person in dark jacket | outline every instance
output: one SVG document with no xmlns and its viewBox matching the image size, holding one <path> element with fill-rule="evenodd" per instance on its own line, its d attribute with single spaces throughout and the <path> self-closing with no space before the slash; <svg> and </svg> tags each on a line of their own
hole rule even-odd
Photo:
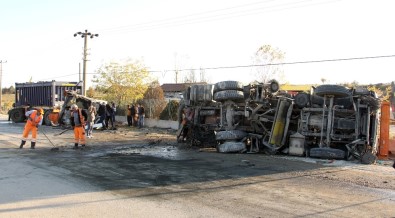
<svg viewBox="0 0 395 218">
<path fill-rule="evenodd" d="M 137 116 L 136 110 L 136 106 L 133 104 L 130 109 L 131 115 L 132 126 L 136 126 L 135 127 L 137 126 L 137 121 L 136 114 Z"/>
<path fill-rule="evenodd" d="M 98 114 L 100 118 L 99 121 L 99 123 L 102 123 L 102 129 L 104 130 L 106 127 L 105 123 L 106 115 L 105 103 L 104 102 L 99 105 Z"/>
<path fill-rule="evenodd" d="M 143 106 L 144 105 L 138 105 L 138 124 L 139 128 L 145 127 L 144 126 L 145 110 Z"/>
<path fill-rule="evenodd" d="M 108 125 L 110 121 L 111 122 L 111 126 L 113 130 L 114 128 L 114 122 L 112 118 L 112 114 L 114 113 L 112 107 L 111 108 L 110 104 L 106 104 L 106 108 L 105 106 L 106 112 L 106 129 L 108 129 Z"/>
<path fill-rule="evenodd" d="M 85 126 L 87 118 L 88 120 L 88 115 L 86 110 L 79 109 L 77 105 L 75 105 L 75 104 L 71 106 L 71 110 L 70 123 L 74 130 L 74 149 L 77 149 L 79 143 L 83 148 L 86 144 L 85 131 Z"/>
<path fill-rule="evenodd" d="M 130 105 L 127 105 L 126 118 L 127 116 L 127 123 L 129 127 L 132 125 L 131 109 Z"/>
</svg>

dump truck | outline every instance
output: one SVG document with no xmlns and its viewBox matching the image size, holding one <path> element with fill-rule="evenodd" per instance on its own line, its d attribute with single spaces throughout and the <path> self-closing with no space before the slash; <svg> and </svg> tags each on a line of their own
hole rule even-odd
<svg viewBox="0 0 395 218">
<path fill-rule="evenodd" d="M 43 124 L 47 125 L 51 125 L 51 121 L 50 117 L 51 113 L 57 113 L 65 100 L 67 96 L 67 92 L 70 91 L 81 92 L 82 84 L 77 82 L 68 82 L 56 81 L 45 81 L 33 83 L 30 82 L 26 83 L 15 83 L 15 101 L 12 109 L 8 112 L 10 119 L 14 122 L 24 122 L 26 119 L 25 112 L 31 108 L 35 108 L 40 107 L 44 109 L 44 117 Z"/>
<path fill-rule="evenodd" d="M 371 163 L 375 160 L 378 144 L 377 138 L 378 132 L 380 102 L 375 93 L 363 88 L 348 88 L 343 86 L 327 84 L 289 92 L 281 90 L 278 82 L 273 80 L 265 83 L 256 82 L 244 85 L 237 81 L 224 81 L 213 84 L 190 86 L 184 93 L 184 98 L 180 104 L 179 113 L 179 129 L 177 133 L 177 142 L 186 142 L 196 146 L 207 147 L 216 147 L 218 152 L 248 152 L 252 153 L 261 152 L 272 154 L 278 153 L 321 158 L 346 159 L 346 160 L 357 159 L 364 163 Z"/>
</svg>

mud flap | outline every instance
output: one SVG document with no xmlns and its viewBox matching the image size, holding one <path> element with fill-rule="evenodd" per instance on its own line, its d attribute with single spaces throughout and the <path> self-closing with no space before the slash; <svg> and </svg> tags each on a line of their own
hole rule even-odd
<svg viewBox="0 0 395 218">
<path fill-rule="evenodd" d="M 327 159 L 344 159 L 345 157 L 345 151 L 339 149 L 327 148 L 314 148 L 310 149 L 310 157 L 313 157 Z"/>
<path fill-rule="evenodd" d="M 376 157 L 373 153 L 368 151 L 369 152 L 364 153 L 361 158 L 361 163 L 364 164 L 372 164 L 376 161 Z"/>
</svg>

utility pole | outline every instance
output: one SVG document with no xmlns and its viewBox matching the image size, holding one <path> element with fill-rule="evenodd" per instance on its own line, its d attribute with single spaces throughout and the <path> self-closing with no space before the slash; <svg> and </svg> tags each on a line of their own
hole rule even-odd
<svg viewBox="0 0 395 218">
<path fill-rule="evenodd" d="M 4 60 L 0 60 L 0 111 L 2 111 L 2 65 L 3 63 L 7 63 L 7 62 L 6 60 L 2 61 Z"/>
<path fill-rule="evenodd" d="M 92 40 L 92 38 L 97 37 L 100 35 L 98 34 L 93 34 L 85 30 L 85 32 L 78 32 L 74 34 L 74 37 L 78 36 L 76 35 L 81 35 L 81 38 L 84 38 L 84 44 L 83 61 L 83 84 L 82 95 L 85 95 L 86 87 L 86 71 L 87 53 L 87 43 L 88 35 Z"/>
</svg>

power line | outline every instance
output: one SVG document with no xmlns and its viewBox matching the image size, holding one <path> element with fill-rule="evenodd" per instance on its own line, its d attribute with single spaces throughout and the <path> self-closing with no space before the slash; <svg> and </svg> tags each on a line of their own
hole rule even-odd
<svg viewBox="0 0 395 218">
<path fill-rule="evenodd" d="M 266 3 L 272 1 L 272 0 L 267 1 L 235 6 L 233 7 L 203 12 L 193 14 L 170 18 L 152 21 L 143 23 L 104 29 L 99 31 L 105 32 L 109 32 L 107 35 L 113 34 L 133 32 L 168 27 L 200 23 L 213 21 L 233 18 L 238 17 L 245 16 L 267 12 L 279 11 L 284 10 L 296 8 L 306 7 L 316 5 L 331 3 L 340 0 L 335 0 L 319 2 L 311 2 L 311 0 L 303 0 L 295 2 L 290 2 L 273 5 L 265 5 L 261 7 L 256 8 L 249 8 L 241 10 L 234 10 L 232 9 L 242 8 L 251 5 Z M 208 16 L 201 16 L 206 15 Z"/>
<path fill-rule="evenodd" d="M 331 59 L 316 60 L 302 61 L 287 62 L 279 63 L 259 64 L 243 65 L 229 66 L 207 67 L 191 68 L 181 69 L 177 69 L 177 71 L 188 71 L 209 70 L 231 69 L 244 68 L 260 67 L 269 66 L 292 65 L 303 64 L 308 64 L 319 63 L 332 62 L 349 61 L 362 60 L 373 59 L 390 58 L 394 58 L 395 54 L 391 55 L 370 56 L 362 57 L 341 58 Z M 169 70 L 147 70 L 151 73 L 156 73 L 169 72 L 176 71 L 173 69 Z M 52 79 L 65 77 L 77 75 L 79 73 L 73 73 L 75 74 L 70 74 L 62 76 L 54 77 L 43 80 L 52 80 Z M 88 73 L 86 74 L 97 75 L 101 73 L 99 73 Z"/>
<path fill-rule="evenodd" d="M 177 71 L 186 71 L 205 70 L 209 70 L 230 69 L 242 68 L 259 67 L 268 66 L 289 65 L 304 64 L 317 63 L 330 62 L 349 61 L 358 60 L 371 59 L 390 58 L 395 57 L 395 55 L 383 55 L 381 56 L 360 57 L 344 58 L 331 59 L 317 60 L 303 61 L 287 62 L 279 63 L 259 64 L 246 65 L 230 66 L 206 67 L 204 69 L 203 67 L 197 68 L 181 69 L 177 69 Z M 173 70 L 164 70 L 160 71 L 149 71 L 152 72 L 175 71 Z"/>
</svg>

